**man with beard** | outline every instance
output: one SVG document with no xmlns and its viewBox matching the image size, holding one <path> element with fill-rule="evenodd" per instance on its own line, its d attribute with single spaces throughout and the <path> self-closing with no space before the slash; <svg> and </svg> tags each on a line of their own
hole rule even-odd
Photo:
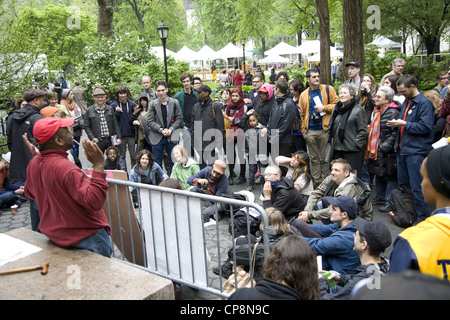
<svg viewBox="0 0 450 320">
<path fill-rule="evenodd" d="M 80 168 L 67 159 L 66 151 L 72 147 L 73 143 L 72 126 L 74 122 L 74 118 L 67 118 L 47 117 L 36 122 L 33 131 L 35 141 L 40 145 L 40 151 L 30 162 L 27 168 L 28 178 L 25 185 L 25 196 L 37 201 L 41 219 L 39 227 L 40 231 L 56 244 L 62 247 L 72 247 L 89 250 L 110 258 L 112 250 L 111 242 L 109 237 L 110 226 L 102 208 L 107 195 L 108 185 L 104 168 L 104 154 L 96 144 L 91 144 L 85 137 L 82 143 L 88 161 L 92 163 L 93 169 L 91 178 L 84 174 Z"/>
</svg>

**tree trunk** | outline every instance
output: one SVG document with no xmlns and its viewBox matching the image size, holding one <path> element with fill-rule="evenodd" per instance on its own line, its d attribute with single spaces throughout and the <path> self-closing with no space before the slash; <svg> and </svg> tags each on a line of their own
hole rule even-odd
<svg viewBox="0 0 450 320">
<path fill-rule="evenodd" d="M 344 52 L 344 56 L 343 61 L 344 65 L 352 61 L 356 61 L 360 63 L 361 67 L 361 73 L 360 71 L 361 78 L 364 73 L 364 58 L 363 35 L 363 0 L 343 0 L 343 30 Z M 348 79 L 348 74 L 344 68 L 344 80 Z"/>
<path fill-rule="evenodd" d="M 328 1 L 326 0 L 316 0 L 316 9 L 319 20 L 320 44 L 320 82 L 323 84 L 331 84 L 331 70 L 330 47 L 330 23 Z"/>
<path fill-rule="evenodd" d="M 112 26 L 113 20 L 113 0 L 98 0 L 99 11 L 98 12 L 98 32 L 99 36 L 101 36 L 109 38 L 113 36 L 113 24 Z"/>
</svg>

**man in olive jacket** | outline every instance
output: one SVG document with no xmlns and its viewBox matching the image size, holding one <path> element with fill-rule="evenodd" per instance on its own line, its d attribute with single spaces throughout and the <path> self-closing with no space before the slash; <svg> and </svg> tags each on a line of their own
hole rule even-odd
<svg viewBox="0 0 450 320">
<path fill-rule="evenodd" d="M 329 209 L 329 205 L 326 201 L 322 201 L 324 197 L 330 196 L 332 197 L 349 196 L 355 199 L 364 197 L 364 190 L 358 182 L 357 176 L 351 173 L 352 168 L 346 160 L 342 159 L 334 159 L 332 165 L 331 174 L 321 183 L 319 187 L 314 190 L 309 197 L 304 210 L 297 216 L 304 221 L 314 220 L 323 220 L 327 221 L 330 217 Z M 369 197 L 358 214 L 363 218 L 370 221 L 373 217 L 373 208 Z"/>
</svg>

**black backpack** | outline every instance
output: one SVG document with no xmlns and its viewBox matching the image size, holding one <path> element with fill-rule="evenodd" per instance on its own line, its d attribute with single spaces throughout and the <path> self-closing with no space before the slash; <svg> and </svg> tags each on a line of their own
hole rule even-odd
<svg viewBox="0 0 450 320">
<path fill-rule="evenodd" d="M 399 187 L 393 190 L 389 198 L 389 203 L 392 209 L 392 210 L 389 214 L 393 221 L 396 225 L 402 228 L 407 228 L 411 226 L 417 218 L 417 214 L 415 210 L 413 193 L 408 189 L 404 187 Z"/>
<path fill-rule="evenodd" d="M 249 223 L 250 234 L 255 235 L 260 228 L 260 223 L 261 225 L 262 218 L 259 212 L 252 208 L 248 208 L 249 212 L 247 221 L 247 210 L 245 208 L 238 211 L 233 215 L 233 219 L 229 219 L 229 232 L 232 236 L 234 229 L 234 238 L 238 237 L 242 235 L 247 235 L 248 231 L 248 227 L 247 224 Z"/>
</svg>

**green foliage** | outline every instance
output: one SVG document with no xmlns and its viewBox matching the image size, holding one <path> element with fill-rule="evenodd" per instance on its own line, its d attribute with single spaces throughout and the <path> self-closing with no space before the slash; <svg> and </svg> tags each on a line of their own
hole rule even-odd
<svg viewBox="0 0 450 320">
<path fill-rule="evenodd" d="M 406 62 L 403 74 L 410 74 L 415 76 L 418 80 L 419 90 L 424 91 L 434 88 L 436 85 L 436 76 L 438 72 L 448 70 L 448 66 L 450 62 L 450 59 L 439 62 L 433 62 L 431 55 L 421 63 L 418 58 L 412 56 L 408 57 L 404 54 L 394 51 L 387 51 L 383 57 L 378 57 L 378 48 L 374 46 L 368 46 L 365 50 L 364 72 L 373 75 L 378 83 L 384 75 L 392 70 L 392 62 L 395 58 L 400 57 L 404 58 Z"/>
<path fill-rule="evenodd" d="M 283 70 L 287 73 L 289 77 L 289 79 L 296 79 L 301 80 L 305 85 L 306 81 L 306 69 L 299 65 L 294 65 L 287 67 Z"/>
<path fill-rule="evenodd" d="M 112 98 L 117 85 L 122 84 L 128 87 L 136 100 L 143 90 L 141 80 L 143 75 L 150 75 L 153 83 L 159 80 L 165 80 L 165 72 L 163 62 L 153 55 L 149 53 L 150 45 L 141 39 L 132 37 L 126 35 L 123 37 L 116 37 L 108 39 L 102 38 L 97 40 L 91 45 L 87 47 L 85 53 L 77 66 L 77 79 L 87 88 L 88 92 L 92 92 L 92 88 L 96 85 L 101 85 L 110 91 Z M 172 57 L 168 57 L 168 69 L 169 87 L 172 95 L 183 88 L 179 80 L 180 74 L 189 68 L 188 64 L 184 62 L 177 62 Z"/>
</svg>

